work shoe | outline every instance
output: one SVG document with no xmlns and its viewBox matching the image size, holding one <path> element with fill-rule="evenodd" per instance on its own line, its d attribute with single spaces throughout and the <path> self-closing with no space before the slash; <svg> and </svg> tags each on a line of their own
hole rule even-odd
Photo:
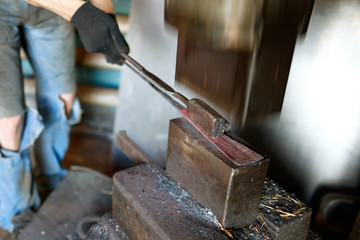
<svg viewBox="0 0 360 240">
<path fill-rule="evenodd" d="M 13 235 L 16 237 L 24 230 L 28 223 L 30 223 L 35 213 L 32 209 L 28 209 L 14 216 L 13 215 L 12 222 L 14 226 Z"/>
</svg>

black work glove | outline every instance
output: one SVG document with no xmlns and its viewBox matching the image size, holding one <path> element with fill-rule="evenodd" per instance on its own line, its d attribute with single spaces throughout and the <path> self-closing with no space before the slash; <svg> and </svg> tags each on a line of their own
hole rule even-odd
<svg viewBox="0 0 360 240">
<path fill-rule="evenodd" d="M 114 18 L 110 15 L 95 7 L 88 2 L 80 7 L 75 13 L 72 17 L 71 22 L 78 30 L 80 38 L 84 45 L 87 51 L 93 53 L 101 53 L 105 55 L 108 62 L 112 63 L 123 64 L 125 60 L 121 57 L 120 53 L 128 53 L 129 49 L 128 45 L 123 36 L 120 32 L 117 24 Z"/>
</svg>

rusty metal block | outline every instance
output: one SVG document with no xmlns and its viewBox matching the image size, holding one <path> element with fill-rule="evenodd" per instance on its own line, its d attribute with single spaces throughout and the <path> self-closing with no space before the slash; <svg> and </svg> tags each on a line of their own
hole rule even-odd
<svg viewBox="0 0 360 240">
<path fill-rule="evenodd" d="M 286 240 L 290 239 L 295 240 L 303 240 L 307 239 L 311 216 L 312 211 L 306 204 L 297 199 L 294 195 L 289 193 L 275 182 L 269 179 L 266 179 L 259 209 L 260 213 L 260 217 L 264 224 L 263 225 L 275 240 Z"/>
<path fill-rule="evenodd" d="M 113 215 L 121 227 L 130 239 L 152 240 L 163 239 L 187 239 L 226 240 L 227 238 L 220 228 L 210 210 L 205 208 L 195 200 L 186 190 L 182 188 L 163 170 L 146 163 L 116 173 L 113 178 L 114 182 L 113 191 Z"/>
<path fill-rule="evenodd" d="M 269 163 L 269 159 L 255 152 L 239 142 L 235 141 L 224 135 L 217 139 L 210 140 L 206 138 L 201 134 L 189 123 L 183 118 L 170 120 L 168 151 L 168 156 L 166 168 L 170 175 L 184 187 L 201 203 L 206 207 L 211 209 L 225 228 L 239 228 L 254 221 L 258 214 L 261 193 L 264 185 L 264 181 Z"/>
</svg>

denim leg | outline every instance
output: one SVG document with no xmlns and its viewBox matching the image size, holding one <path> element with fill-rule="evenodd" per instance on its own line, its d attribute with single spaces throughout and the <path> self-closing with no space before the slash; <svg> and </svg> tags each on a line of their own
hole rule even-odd
<svg viewBox="0 0 360 240">
<path fill-rule="evenodd" d="M 69 139 L 70 125 L 74 124 L 79 122 L 81 113 L 80 105 L 78 99 L 75 99 L 70 117 L 68 119 L 65 113 L 63 100 L 62 102 L 59 97 L 55 101 L 58 106 L 51 106 L 59 112 L 58 118 L 51 121 L 45 122 L 45 127 L 35 144 L 35 149 L 36 159 L 40 176 L 45 182 L 41 182 L 42 186 L 46 190 L 54 189 L 59 182 L 66 174 L 66 170 L 61 168 L 60 164 L 64 157 L 69 144 Z M 49 105 L 47 101 L 44 104 Z"/>
<path fill-rule="evenodd" d="M 6 118 L 23 114 L 26 110 L 23 89 L 23 76 L 21 70 L 21 62 L 19 54 L 21 42 L 20 41 L 20 34 L 19 29 L 15 20 L 12 23 L 9 19 L 7 23 L 0 17 L 0 118 Z M 3 13 L 0 9 L 0 15 L 1 17 Z"/>
<path fill-rule="evenodd" d="M 13 216 L 31 207 L 37 208 L 39 206 L 40 202 L 36 186 L 31 170 L 31 165 L 29 152 L 29 148 L 33 145 L 35 140 L 39 135 L 43 128 L 41 118 L 37 111 L 28 109 L 25 114 L 24 128 L 19 152 L 16 152 L 0 149 L 0 226 L 5 229 L 11 232 L 13 230 L 12 217 Z"/>
<path fill-rule="evenodd" d="M 6 150 L 0 148 L 0 227 L 10 231 L 13 231 L 12 217 L 18 213 L 31 207 L 38 207 L 40 201 L 31 170 L 31 165 L 29 153 L 29 149 L 39 135 L 43 127 L 39 114 L 34 110 L 26 110 L 23 91 L 23 85 L 19 52 L 20 46 L 20 34 L 18 26 L 20 23 L 21 17 L 17 15 L 24 10 L 17 1 L 5 1 L 1 0 L 0 13 L 0 117 L 9 117 L 24 114 L 24 123 L 22 137 L 19 152 L 14 152 Z"/>
<path fill-rule="evenodd" d="M 26 43 L 25 48 L 36 74 L 37 86 L 37 107 L 43 119 L 45 128 L 38 139 L 35 144 L 35 154 L 40 177 L 44 177 L 47 182 L 43 187 L 49 190 L 55 187 L 65 174 L 65 170 L 61 168 L 60 164 L 63 159 L 69 143 L 69 138 L 70 124 L 78 122 L 80 118 L 80 108 L 78 100 L 75 101 L 72 110 L 71 115 L 68 119 L 65 113 L 64 104 L 60 98 L 60 94 L 65 93 L 73 93 L 76 91 L 75 74 L 75 47 L 73 27 L 63 19 L 48 11 L 29 6 L 29 11 L 33 12 L 32 16 L 40 16 L 36 19 L 33 19 L 24 25 L 24 30 Z"/>
</svg>

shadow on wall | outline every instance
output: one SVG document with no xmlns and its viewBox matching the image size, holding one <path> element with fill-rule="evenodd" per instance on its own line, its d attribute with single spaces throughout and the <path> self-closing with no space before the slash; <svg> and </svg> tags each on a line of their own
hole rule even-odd
<svg viewBox="0 0 360 240">
<path fill-rule="evenodd" d="M 346 239 L 354 223 L 356 216 L 360 209 L 360 181 L 359 177 L 360 167 L 359 153 L 355 154 L 350 154 L 348 150 L 335 144 L 327 139 L 313 138 L 316 132 L 309 132 L 304 129 L 297 128 L 288 122 L 284 122 L 277 117 L 273 117 L 263 121 L 258 125 L 246 128 L 242 133 L 242 137 L 247 141 L 269 155 L 271 159 L 268 172 L 268 176 L 276 181 L 289 192 L 295 193 L 297 197 L 309 204 L 313 211 L 312 227 L 326 239 Z"/>
<path fill-rule="evenodd" d="M 358 198 L 360 191 L 360 123 L 360 61 L 360 20 L 358 16 L 360 9 L 360 2 L 348 0 L 334 1 L 318 0 L 315 4 L 313 14 L 306 37 L 299 40 L 296 47 L 281 115 L 271 117 L 262 121 L 258 124 L 246 128 L 242 134 L 243 138 L 260 148 L 271 156 L 269 175 L 290 191 L 295 193 L 312 207 L 314 212 L 321 211 L 325 196 L 329 193 L 334 193 L 353 196 L 353 200 L 344 205 L 342 209 L 351 209 L 355 214 L 359 211 Z M 348 217 L 345 221 L 354 217 L 339 213 L 337 217 Z"/>
</svg>

